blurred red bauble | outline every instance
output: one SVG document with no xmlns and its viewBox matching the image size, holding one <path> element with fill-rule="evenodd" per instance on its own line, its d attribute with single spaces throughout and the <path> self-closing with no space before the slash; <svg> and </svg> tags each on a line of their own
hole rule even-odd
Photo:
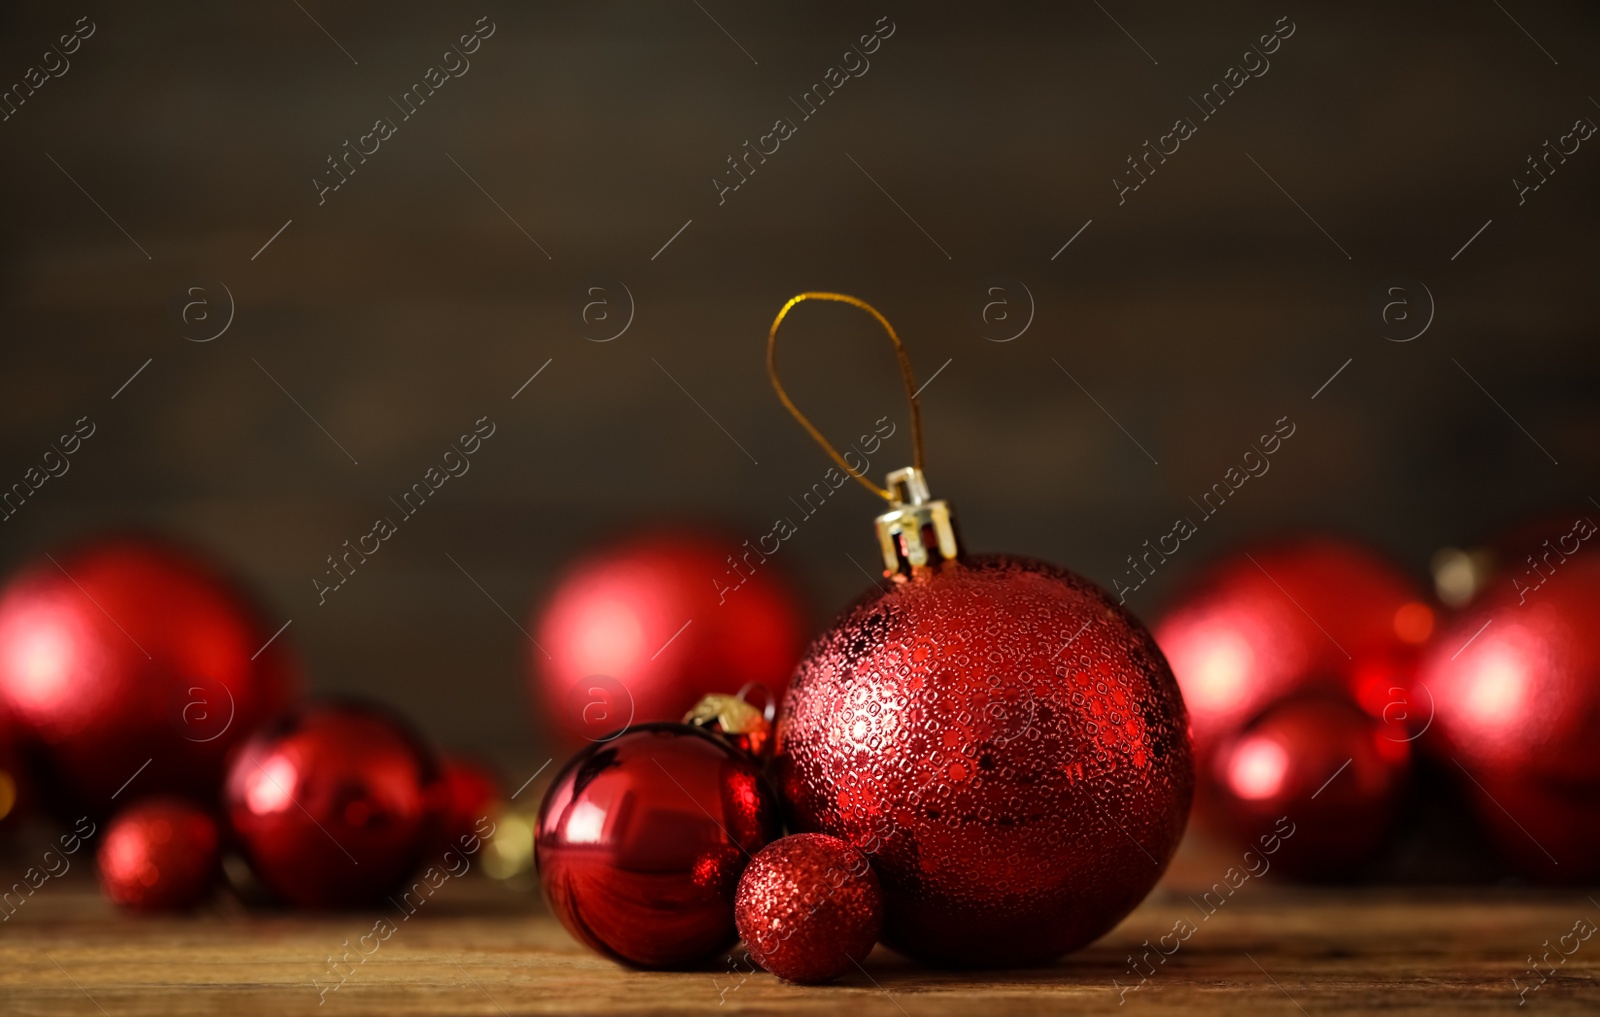
<svg viewBox="0 0 1600 1017">
<path fill-rule="evenodd" d="M 438 765 L 429 747 L 409 726 L 386 710 L 357 703 L 332 702 L 304 706 L 266 726 L 238 751 L 231 766 L 225 790 L 227 814 L 234 833 L 258 878 L 281 897 L 303 906 L 337 907 L 379 903 L 419 866 L 426 848 L 436 842 Z"/>
<path fill-rule="evenodd" d="M 1600 878 L 1600 781 L 1576 782 L 1524 777 L 1501 777 L 1485 774 L 1465 781 L 1467 793 L 1482 826 L 1501 855 L 1524 874 L 1547 883 L 1592 883 Z"/>
<path fill-rule="evenodd" d="M 0 831 L 14 829 L 30 807 L 32 797 L 24 769 L 13 723 L 4 707 L 0 704 Z"/>
<path fill-rule="evenodd" d="M 503 797 L 500 781 L 489 766 L 468 757 L 446 753 L 440 760 L 440 778 L 438 783 L 439 835 L 441 849 L 461 846 L 461 838 L 477 836 L 479 825 L 485 818 L 491 821 L 500 809 Z"/>
<path fill-rule="evenodd" d="M 32 564 L 10 581 L 0 599 L 0 700 L 14 717 L 25 750 L 41 781 L 41 797 L 63 814 L 105 814 L 113 805 L 112 796 L 138 774 L 130 794 L 174 793 L 207 802 L 216 800 L 229 750 L 287 702 L 298 685 L 298 670 L 281 638 L 262 649 L 273 633 L 245 599 L 205 562 L 171 546 L 143 539 L 124 538 L 100 541 Z"/>
<path fill-rule="evenodd" d="M 219 838 L 217 826 L 211 815 L 185 800 L 168 797 L 146 799 L 117 814 L 109 824 L 97 854 L 101 883 L 108 898 L 118 905 L 141 910 L 173 910 L 191 907 L 206 897 L 219 871 Z"/>
<path fill-rule="evenodd" d="M 735 943 L 734 904 L 738 880 L 751 856 L 780 834 L 780 819 L 776 802 L 752 758 L 710 734 L 684 725 L 658 723 L 639 726 L 583 750 L 556 776 L 541 805 L 534 848 L 540 879 L 553 911 L 573 936 L 604 955 L 645 968 L 679 968 L 703 963 Z"/>
<path fill-rule="evenodd" d="M 1600 876 L 1600 853 L 1590 832 L 1600 828 L 1600 613 L 1600 554 L 1585 552 L 1553 559 L 1532 578 L 1496 582 L 1446 629 L 1429 649 L 1418 682 L 1436 700 L 1436 719 L 1426 744 L 1457 770 L 1477 802 L 1479 816 L 1511 858 L 1532 875 L 1569 881 Z"/>
<path fill-rule="evenodd" d="M 1231 555 L 1209 568 L 1154 628 L 1157 640 L 1178 679 L 1190 715 L 1196 755 L 1202 773 L 1209 773 L 1211 755 L 1219 745 L 1280 698 L 1320 687 L 1350 694 L 1376 715 L 1400 720 L 1390 702 L 1408 699 L 1412 657 L 1434 628 L 1434 614 L 1415 585 L 1398 569 L 1362 546 L 1329 538 L 1308 538 Z"/>
<path fill-rule="evenodd" d="M 793 828 L 838 836 L 871 858 L 885 897 L 884 944 L 918 959 L 956 965 L 1017 965 L 1046 961 L 1086 944 L 1110 929 L 1143 899 L 1161 875 L 1185 828 L 1194 776 L 1184 706 L 1172 674 L 1144 626 L 1099 588 L 1072 573 L 1030 559 L 995 555 L 906 567 L 886 592 L 871 591 L 818 638 L 802 663 L 780 710 L 775 762 Z M 901 503 L 879 522 L 943 511 L 943 502 Z M 903 533 L 927 536 L 935 531 L 911 522 Z M 905 554 L 906 541 L 895 535 L 892 554 Z"/>
<path fill-rule="evenodd" d="M 685 532 L 664 532 L 638 537 L 579 560 L 566 571 L 548 602 L 534 620 L 538 645 L 528 649 L 533 698 L 569 742 L 598 738 L 633 723 L 680 720 L 705 693 L 735 693 L 748 683 L 764 685 L 774 697 L 780 695 L 799 655 L 804 621 L 799 599 L 760 550 L 745 542 Z"/>
<path fill-rule="evenodd" d="M 1396 820 L 1410 770 L 1410 741 L 1406 727 L 1382 722 L 1342 698 L 1289 699 L 1272 706 L 1255 722 L 1222 744 L 1213 764 L 1219 810 L 1238 839 L 1254 845 L 1277 833 L 1283 846 L 1266 863 L 1301 877 L 1337 876 L 1372 858 L 1383 844 Z"/>
<path fill-rule="evenodd" d="M 883 902 L 879 884 L 865 855 L 839 838 L 805 832 L 776 840 L 754 856 L 737 885 L 736 925 L 754 961 L 780 978 L 797 983 L 825 983 L 856 968 L 871 952 L 882 926 Z"/>
</svg>

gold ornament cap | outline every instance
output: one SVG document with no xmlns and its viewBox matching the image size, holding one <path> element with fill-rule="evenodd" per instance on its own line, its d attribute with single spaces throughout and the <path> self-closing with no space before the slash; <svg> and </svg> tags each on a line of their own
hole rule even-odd
<svg viewBox="0 0 1600 1017">
<path fill-rule="evenodd" d="M 717 735 L 758 759 L 764 758 L 771 745 L 773 727 L 770 711 L 759 710 L 741 695 L 707 694 L 683 717 L 683 724 L 703 729 Z"/>
<path fill-rule="evenodd" d="M 918 569 L 929 568 L 959 557 L 960 551 L 953 512 L 947 502 L 931 498 L 925 477 L 919 468 L 907 467 L 890 473 L 886 479 L 892 507 L 889 511 L 876 517 L 875 523 L 887 577 L 909 577 Z"/>
</svg>

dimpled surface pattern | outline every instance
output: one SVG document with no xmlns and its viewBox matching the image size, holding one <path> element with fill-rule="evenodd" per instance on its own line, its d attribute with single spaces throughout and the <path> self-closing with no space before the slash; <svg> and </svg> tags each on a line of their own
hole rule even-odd
<svg viewBox="0 0 1600 1017">
<path fill-rule="evenodd" d="M 1184 705 L 1171 671 L 1146 629 L 1102 590 L 1080 577 L 1036 560 L 988 555 L 956 563 L 860 600 L 814 643 L 798 670 L 779 717 L 777 764 L 781 788 L 795 828 L 838 835 L 871 857 L 886 896 L 884 943 L 921 960 L 956 965 L 1009 966 L 1047 961 L 1086 944 L 1110 929 L 1144 898 L 1163 871 L 1184 829 L 1193 790 L 1193 767 Z"/>
</svg>

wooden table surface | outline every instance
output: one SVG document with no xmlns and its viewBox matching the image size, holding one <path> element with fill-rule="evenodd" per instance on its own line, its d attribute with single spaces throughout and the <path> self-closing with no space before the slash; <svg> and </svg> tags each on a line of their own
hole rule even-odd
<svg viewBox="0 0 1600 1017">
<path fill-rule="evenodd" d="M 112 911 L 87 881 L 48 884 L 0 929 L 0 1014 L 162 1015 L 251 1014 L 439 1015 L 565 1013 L 834 1013 L 846 1008 L 859 1017 L 1045 1013 L 1200 1013 L 1277 1015 L 1510 1013 L 1520 1002 L 1513 978 L 1528 986 L 1529 953 L 1540 956 L 1581 918 L 1600 925 L 1600 892 L 1515 889 L 1308 889 L 1249 882 L 1208 921 L 1170 881 L 1109 936 L 1050 968 L 975 973 L 926 970 L 879 947 L 860 973 L 831 986 L 799 989 L 763 973 L 650 973 L 627 970 L 594 956 L 571 940 L 535 898 L 486 880 L 466 879 L 428 904 L 438 909 L 405 922 L 324 999 L 313 983 L 331 985 L 327 957 L 370 930 L 380 914 L 249 912 L 231 901 L 189 918 L 137 918 Z M 1526 1001 L 1531 1013 L 1600 1012 L 1600 939 L 1569 940 L 1578 947 Z M 1147 938 L 1153 942 L 1185 917 L 1198 926 L 1146 983 L 1120 1003 L 1113 979 L 1132 985 L 1127 956 Z"/>
</svg>

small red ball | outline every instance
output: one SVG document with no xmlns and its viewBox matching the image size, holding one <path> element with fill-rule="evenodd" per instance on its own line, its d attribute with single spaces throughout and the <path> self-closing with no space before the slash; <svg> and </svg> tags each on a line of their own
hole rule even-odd
<svg viewBox="0 0 1600 1017">
<path fill-rule="evenodd" d="M 539 812 L 535 850 L 541 882 L 552 909 L 573 936 L 600 953 L 643 968 L 679 968 L 703 963 L 734 944 L 734 894 L 749 857 L 780 834 L 777 804 L 753 759 L 709 734 L 681 724 L 649 724 L 587 748 L 568 762 L 547 791 Z"/>
<path fill-rule="evenodd" d="M 1282 836 L 1282 849 L 1266 862 L 1296 876 L 1325 877 L 1340 874 L 1372 858 L 1392 829 L 1410 771 L 1410 745 L 1406 728 L 1377 720 L 1349 702 L 1335 698 L 1288 699 L 1269 708 L 1256 722 L 1222 744 L 1213 764 L 1217 806 L 1238 838 L 1253 847 L 1275 834 Z"/>
<path fill-rule="evenodd" d="M 98 851 L 98 863 L 102 885 L 107 896 L 118 905 L 141 910 L 175 910 L 194 906 L 206 896 L 219 870 L 219 837 L 216 823 L 208 813 L 185 801 L 167 796 L 144 800 L 119 813 L 110 823 Z"/>
<path fill-rule="evenodd" d="M 62 552 L 29 566 L 10 581 L 0 599 L 0 700 L 11 712 L 39 778 L 40 799 L 64 816 L 106 813 L 114 795 L 137 774 L 128 795 L 171 793 L 212 801 L 221 786 L 228 754 L 259 723 L 285 706 L 298 683 L 298 670 L 282 637 L 267 644 L 274 631 L 232 585 L 198 557 L 149 539 L 117 538 Z"/>
<path fill-rule="evenodd" d="M 738 930 L 755 962 L 782 979 L 799 983 L 823 983 L 849 972 L 869 955 L 877 939 L 884 919 L 881 889 L 865 855 L 841 839 L 821 834 L 803 833 L 781 838 L 755 854 L 738 885 L 735 916 Z"/>
<path fill-rule="evenodd" d="M 441 775 L 437 787 L 439 819 L 439 851 L 460 846 L 461 839 L 476 836 L 485 818 L 492 823 L 501 806 L 503 795 L 500 780 L 488 765 L 465 756 L 446 754 L 440 760 Z"/>
<path fill-rule="evenodd" d="M 775 698 L 781 694 L 802 648 L 804 610 L 777 566 L 735 539 L 673 531 L 638 536 L 573 563 L 534 620 L 538 645 L 529 647 L 530 685 L 542 719 L 551 719 L 569 744 L 598 739 L 630 724 L 679 721 L 707 693 L 735 693 L 747 683 L 763 684 Z"/>
<path fill-rule="evenodd" d="M 378 903 L 414 871 L 437 834 L 436 785 L 439 770 L 431 749 L 409 726 L 386 710 L 356 703 L 338 702 L 304 706 L 262 729 L 235 757 L 226 786 L 226 806 L 230 824 L 252 867 L 263 883 L 282 897 L 302 906 L 351 906 Z"/>
</svg>

